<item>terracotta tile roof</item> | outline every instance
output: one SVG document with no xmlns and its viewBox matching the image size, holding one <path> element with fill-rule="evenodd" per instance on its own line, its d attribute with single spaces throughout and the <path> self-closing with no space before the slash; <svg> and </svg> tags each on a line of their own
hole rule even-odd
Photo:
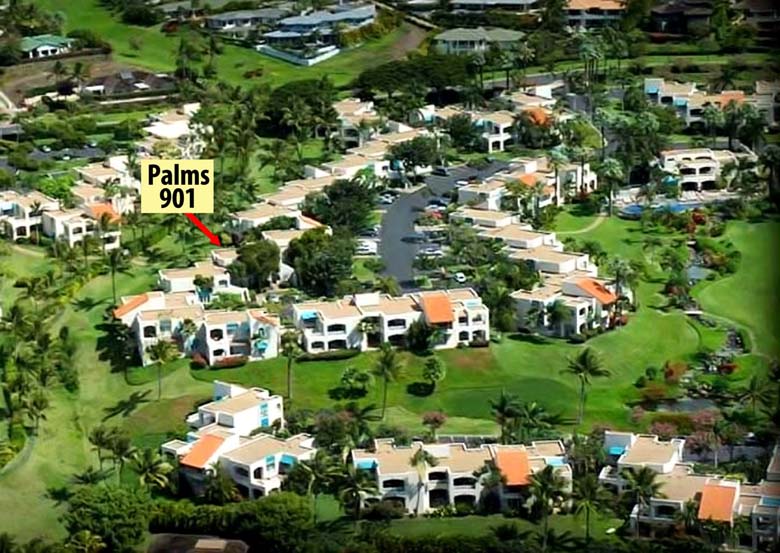
<svg viewBox="0 0 780 553">
<path fill-rule="evenodd" d="M 520 176 L 518 180 L 523 184 L 527 186 L 532 187 L 536 185 L 538 181 L 538 177 L 536 173 L 529 173 Z"/>
<path fill-rule="evenodd" d="M 421 297 L 421 306 L 428 323 L 433 324 L 452 323 L 454 319 L 452 303 L 447 295 L 443 293 L 437 293 L 435 294 L 426 294 Z"/>
<path fill-rule="evenodd" d="M 711 520 L 719 522 L 731 522 L 733 518 L 734 501 L 736 496 L 737 491 L 736 487 L 713 484 L 706 484 L 702 492 L 698 516 L 699 520 Z"/>
<path fill-rule="evenodd" d="M 117 213 L 109 203 L 98 203 L 94 204 L 91 204 L 87 206 L 89 209 L 91 215 L 94 219 L 99 220 L 103 214 L 108 214 L 110 217 L 112 222 L 116 222 L 121 219 L 120 215 Z"/>
<path fill-rule="evenodd" d="M 512 450 L 498 449 L 496 456 L 496 465 L 506 480 L 506 484 L 511 486 L 520 485 L 526 485 L 530 483 L 529 477 L 531 473 L 528 455 L 526 451 L 522 450 Z"/>
<path fill-rule="evenodd" d="M 598 281 L 594 279 L 583 278 L 578 281 L 578 286 L 596 299 L 603 305 L 608 305 L 613 303 L 617 300 L 617 296 Z"/>
<path fill-rule="evenodd" d="M 531 106 L 523 109 L 523 113 L 527 114 L 533 123 L 540 126 L 546 126 L 549 122 L 550 118 L 548 114 L 547 110 L 537 106 Z"/>
<path fill-rule="evenodd" d="M 138 307 L 142 305 L 148 301 L 149 296 L 145 293 L 133 297 L 128 301 L 115 309 L 113 313 L 116 318 L 120 318 L 127 314 Z"/>
<path fill-rule="evenodd" d="M 180 460 L 180 464 L 186 466 L 200 469 L 205 467 L 208 462 L 217 451 L 224 441 L 224 439 L 213 435 L 203 435 L 194 445 L 188 454 Z"/>
</svg>

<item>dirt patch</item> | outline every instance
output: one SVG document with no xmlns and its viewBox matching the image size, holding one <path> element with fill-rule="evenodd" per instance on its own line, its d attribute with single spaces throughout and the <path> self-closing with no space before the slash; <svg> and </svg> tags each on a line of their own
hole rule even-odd
<svg viewBox="0 0 780 553">
<path fill-rule="evenodd" d="M 390 50 L 390 57 L 393 59 L 402 59 L 410 52 L 416 50 L 426 37 L 427 31 L 424 29 L 415 25 L 406 24 L 407 32 L 396 42 L 392 46 Z"/>
<path fill-rule="evenodd" d="M 475 348 L 471 349 L 452 350 L 443 353 L 443 357 L 449 368 L 472 371 L 488 371 L 494 369 L 494 357 L 489 348 Z"/>
</svg>

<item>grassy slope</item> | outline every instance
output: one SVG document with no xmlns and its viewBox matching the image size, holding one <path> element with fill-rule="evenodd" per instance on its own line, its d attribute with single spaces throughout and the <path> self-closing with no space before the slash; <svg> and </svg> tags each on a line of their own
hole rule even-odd
<svg viewBox="0 0 780 553">
<path fill-rule="evenodd" d="M 364 69 L 390 60 L 393 55 L 392 46 L 412 29 L 406 23 L 393 32 L 379 39 L 360 46 L 310 68 L 300 67 L 262 55 L 250 49 L 227 44 L 217 61 L 220 78 L 236 84 L 244 84 L 248 80 L 243 75 L 248 71 L 263 68 L 263 75 L 257 82 L 269 82 L 273 87 L 295 79 L 316 78 L 329 75 L 338 86 L 346 84 Z M 114 49 L 114 58 L 119 62 L 135 65 L 157 71 L 168 71 L 173 70 L 178 38 L 165 36 L 157 27 L 146 28 L 121 24 L 111 13 L 98 5 L 97 0 L 36 0 L 38 5 L 63 14 L 66 31 L 79 28 L 91 29 L 110 42 Z M 138 39 L 140 48 L 134 51 L 130 46 L 130 38 Z"/>
<path fill-rule="evenodd" d="M 780 298 L 777 283 L 780 279 L 780 267 L 777 262 L 777 238 L 780 234 L 780 222 L 775 221 L 756 224 L 742 222 L 733 222 L 729 224 L 726 235 L 743 254 L 739 270 L 733 275 L 717 281 L 704 283 L 696 290 L 695 294 L 704 309 L 715 314 L 728 318 L 751 329 L 757 342 L 755 346 L 757 351 L 769 355 L 776 356 L 780 354 L 780 320 L 777 316 L 776 307 Z"/>
</svg>

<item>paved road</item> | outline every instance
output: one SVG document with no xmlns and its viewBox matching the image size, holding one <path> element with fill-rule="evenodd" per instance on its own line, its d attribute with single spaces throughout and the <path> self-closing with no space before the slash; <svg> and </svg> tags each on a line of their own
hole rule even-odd
<svg viewBox="0 0 780 553">
<path fill-rule="evenodd" d="M 429 176 L 426 180 L 426 187 L 411 193 L 404 193 L 388 208 L 383 217 L 380 233 L 380 253 L 385 266 L 385 274 L 395 277 L 404 289 L 414 288 L 414 274 L 413 263 L 420 246 L 403 240 L 414 233 L 414 223 L 420 213 L 425 207 L 432 196 L 440 196 L 451 192 L 455 187 L 456 181 L 471 177 L 484 178 L 509 166 L 506 162 L 493 162 L 486 168 L 479 170 L 466 166 L 450 167 L 448 176 Z"/>
</svg>

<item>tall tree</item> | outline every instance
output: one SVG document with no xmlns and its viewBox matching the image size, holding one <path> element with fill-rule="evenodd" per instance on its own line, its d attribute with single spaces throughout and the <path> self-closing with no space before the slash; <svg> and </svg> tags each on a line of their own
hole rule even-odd
<svg viewBox="0 0 780 553">
<path fill-rule="evenodd" d="M 150 346 L 146 350 L 153 362 L 155 362 L 157 370 L 157 395 L 158 402 L 161 398 L 162 365 L 166 364 L 176 359 L 179 355 L 179 350 L 173 342 L 162 339 Z"/>
<path fill-rule="evenodd" d="M 388 387 L 390 382 L 394 382 L 399 377 L 401 370 L 401 365 L 395 350 L 388 342 L 382 342 L 374 368 L 374 373 L 383 380 L 383 397 L 381 415 L 381 419 L 385 418 L 387 403 Z"/>
<path fill-rule="evenodd" d="M 512 427 L 515 423 L 520 411 L 520 403 L 516 396 L 507 392 L 503 388 L 501 394 L 497 400 L 490 400 L 491 412 L 496 422 L 500 428 L 500 443 L 505 444 L 509 442 Z"/>
<path fill-rule="evenodd" d="M 416 470 L 418 478 L 417 500 L 417 504 L 415 508 L 415 515 L 419 517 L 419 511 L 422 497 L 427 491 L 427 476 L 429 467 L 435 467 L 438 463 L 436 458 L 422 447 L 419 447 L 415 452 L 410 459 L 410 466 Z"/>
<path fill-rule="evenodd" d="M 169 486 L 168 475 L 174 468 L 163 459 L 161 455 L 152 449 L 144 448 L 133 453 L 131 457 L 131 468 L 138 476 L 140 484 L 150 489 L 154 488 L 163 489 Z"/>
<path fill-rule="evenodd" d="M 609 377 L 609 371 L 603 368 L 603 364 L 597 353 L 591 347 L 586 347 L 575 356 L 568 361 L 568 367 L 561 372 L 575 376 L 578 379 L 580 386 L 579 406 L 577 424 L 581 424 L 583 419 L 586 399 L 587 389 L 590 385 L 593 378 Z"/>
<path fill-rule="evenodd" d="M 587 474 L 582 477 L 574 481 L 574 496 L 577 514 L 585 513 L 585 538 L 586 544 L 590 543 L 591 537 L 591 517 L 593 513 L 598 513 L 607 505 L 611 499 L 610 495 L 599 482 L 596 474 Z"/>
<path fill-rule="evenodd" d="M 541 549 L 542 553 L 547 552 L 548 540 L 549 517 L 552 512 L 566 501 L 568 495 L 566 491 L 566 483 L 562 476 L 556 471 L 555 467 L 548 465 L 542 470 L 531 475 L 530 480 L 529 491 L 533 508 L 538 509 L 542 519 L 542 538 Z"/>
<path fill-rule="evenodd" d="M 351 462 L 343 466 L 341 470 L 335 477 L 335 487 L 337 491 L 336 495 L 344 508 L 353 515 L 356 522 L 360 519 L 364 498 L 378 493 L 376 481 L 370 472 L 355 467 Z"/>
<path fill-rule="evenodd" d="M 299 344 L 300 335 L 294 331 L 286 331 L 281 338 L 281 352 L 287 362 L 287 400 L 293 400 L 293 363 L 301 351 Z"/>
</svg>

